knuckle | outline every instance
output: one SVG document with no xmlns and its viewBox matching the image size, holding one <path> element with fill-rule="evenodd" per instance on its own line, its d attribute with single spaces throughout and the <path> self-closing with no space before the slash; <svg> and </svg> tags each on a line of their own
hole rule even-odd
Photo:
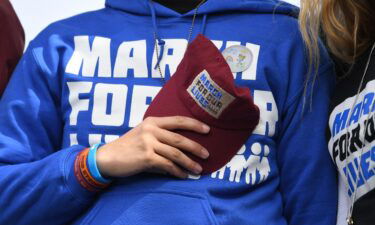
<svg viewBox="0 0 375 225">
<path fill-rule="evenodd" d="M 145 162 L 148 168 L 152 169 L 157 167 L 156 163 L 154 159 L 153 154 L 149 153 L 146 153 L 145 158 Z"/>
<path fill-rule="evenodd" d="M 195 142 L 192 142 L 192 149 L 196 152 L 200 152 L 203 148 L 201 145 Z"/>
<path fill-rule="evenodd" d="M 155 119 L 155 117 L 147 117 L 144 121 L 144 123 L 148 124 L 149 123 L 153 123 L 153 122 Z"/>
<path fill-rule="evenodd" d="M 151 124 L 147 123 L 146 123 L 142 125 L 142 131 L 146 132 L 150 132 L 152 130 L 153 126 Z"/>
<path fill-rule="evenodd" d="M 197 163 L 193 162 L 195 161 L 191 161 L 188 163 L 188 167 L 192 169 L 195 169 L 193 168 L 197 167 Z"/>
<path fill-rule="evenodd" d="M 180 159 L 182 157 L 182 153 L 180 151 L 176 150 L 175 150 L 173 151 L 172 152 L 172 157 L 175 159 Z"/>
<path fill-rule="evenodd" d="M 184 123 L 185 119 L 181 116 L 176 116 L 175 119 L 177 124 L 179 124 L 179 125 Z"/>
<path fill-rule="evenodd" d="M 174 134 L 173 136 L 174 142 L 177 146 L 178 145 L 182 143 L 183 143 L 184 139 L 184 137 L 178 134 Z"/>
<path fill-rule="evenodd" d="M 165 166 L 168 171 L 174 171 L 174 166 L 172 162 L 167 162 Z"/>
<path fill-rule="evenodd" d="M 194 122 L 194 129 L 197 130 L 202 130 L 203 124 L 201 122 L 195 121 Z"/>
<path fill-rule="evenodd" d="M 143 121 L 149 122 L 153 120 L 153 117 L 150 116 L 148 117 Z"/>
<path fill-rule="evenodd" d="M 146 146 L 149 144 L 147 144 L 149 140 L 149 135 L 148 135 L 144 133 L 140 135 L 140 144 L 144 145 L 142 146 Z"/>
</svg>

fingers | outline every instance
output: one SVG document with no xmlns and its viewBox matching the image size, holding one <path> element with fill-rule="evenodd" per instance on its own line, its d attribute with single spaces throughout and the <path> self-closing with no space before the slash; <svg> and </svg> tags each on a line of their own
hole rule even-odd
<svg viewBox="0 0 375 225">
<path fill-rule="evenodd" d="M 202 172 L 202 168 L 199 164 L 195 162 L 178 149 L 165 144 L 159 143 L 155 148 L 155 152 L 161 156 L 162 156 L 184 168 L 189 171 L 193 172 L 195 174 L 199 174 Z"/>
<path fill-rule="evenodd" d="M 150 117 L 145 119 L 134 131 L 138 135 L 134 136 L 141 140 L 138 142 L 140 151 L 145 157 L 142 158 L 144 170 L 148 171 L 149 170 L 158 172 L 163 171 L 174 176 L 184 179 L 188 176 L 187 171 L 197 174 L 202 173 L 202 167 L 185 154 L 187 152 L 191 153 L 199 157 L 206 159 L 209 155 L 208 151 L 201 145 L 179 134 L 175 133 L 169 130 L 187 130 L 199 133 L 208 133 L 210 129 L 208 126 L 201 122 L 191 118 L 179 116 L 173 117 Z"/>
<path fill-rule="evenodd" d="M 174 176 L 178 177 L 182 179 L 186 179 L 188 176 L 189 175 L 171 161 L 161 156 L 155 155 L 153 162 L 153 166 L 154 170 L 160 170 L 160 169 Z"/>
<path fill-rule="evenodd" d="M 192 118 L 180 116 L 175 116 L 171 117 L 150 117 L 145 120 L 150 120 L 154 123 L 159 127 L 163 129 L 172 130 L 178 129 L 194 131 L 199 133 L 203 133 L 204 134 L 209 132 L 210 128 L 205 124 L 199 121 Z"/>
<path fill-rule="evenodd" d="M 191 153 L 199 157 L 204 159 L 208 158 L 209 154 L 209 152 L 202 146 L 196 142 L 189 139 L 179 134 L 166 130 L 158 128 L 157 128 L 154 133 L 155 137 L 161 142 L 168 145 Z"/>
</svg>

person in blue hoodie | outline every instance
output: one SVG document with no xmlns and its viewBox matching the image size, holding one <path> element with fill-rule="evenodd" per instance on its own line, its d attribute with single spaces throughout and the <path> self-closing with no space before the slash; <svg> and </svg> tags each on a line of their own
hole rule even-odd
<svg viewBox="0 0 375 225">
<path fill-rule="evenodd" d="M 194 10 L 174 10 L 165 6 L 165 1 L 138 0 L 134 1 L 106 0 L 106 8 L 86 13 L 54 23 L 41 32 L 30 44 L 15 72 L 0 104 L 0 224 L 120 224 L 143 225 L 149 224 L 178 225 L 218 224 L 225 225 L 328 225 L 335 224 L 337 203 L 336 175 L 326 147 L 324 134 L 328 113 L 328 102 L 332 81 L 332 63 L 325 51 L 321 51 L 321 64 L 318 71 L 309 71 L 304 45 L 295 16 L 299 9 L 284 2 L 273 0 L 219 0 L 195 1 Z M 154 118 L 142 120 L 147 107 L 166 81 L 175 71 L 184 54 L 187 45 L 199 32 L 209 38 L 221 51 L 235 45 L 242 45 L 251 52 L 252 59 L 248 69 L 234 74 L 236 85 L 249 87 L 255 103 L 260 109 L 260 122 L 251 136 L 228 164 L 214 173 L 200 176 L 201 167 L 183 153 L 190 152 L 202 158 L 209 157 L 202 146 L 173 132 L 177 128 L 206 134 L 211 129 L 201 122 L 183 117 Z M 316 72 L 318 79 L 310 79 L 308 75 Z"/>
</svg>

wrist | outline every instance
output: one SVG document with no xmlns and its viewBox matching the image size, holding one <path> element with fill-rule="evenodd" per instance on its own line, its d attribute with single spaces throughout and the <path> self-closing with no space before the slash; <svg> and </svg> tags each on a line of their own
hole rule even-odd
<svg viewBox="0 0 375 225">
<path fill-rule="evenodd" d="M 98 165 L 102 165 L 103 161 L 103 154 L 103 150 L 104 144 L 95 144 L 90 148 L 87 159 L 87 163 L 89 168 L 90 173 L 93 177 L 96 180 L 101 183 L 106 184 L 110 183 L 112 181 L 104 176 L 107 174 L 103 172 L 102 168 Z M 100 152 L 100 157 L 99 155 Z"/>
<path fill-rule="evenodd" d="M 88 159 L 88 155 L 90 150 L 86 148 L 78 154 L 75 160 L 74 167 L 74 173 L 76 178 L 81 186 L 87 190 L 88 190 L 92 192 L 97 192 L 105 188 L 110 184 L 108 183 L 104 183 L 100 182 L 94 178 L 91 174 L 89 170 L 87 159 Z"/>
<path fill-rule="evenodd" d="M 98 149 L 96 155 L 96 161 L 99 172 L 101 173 L 103 177 L 111 177 L 110 174 L 110 168 L 109 170 L 112 161 L 111 159 L 111 155 L 107 145 L 108 144 L 104 145 L 99 148 Z"/>
</svg>

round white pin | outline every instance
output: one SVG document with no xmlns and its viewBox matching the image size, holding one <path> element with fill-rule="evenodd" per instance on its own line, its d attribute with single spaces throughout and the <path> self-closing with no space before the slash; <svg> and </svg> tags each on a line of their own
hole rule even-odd
<svg viewBox="0 0 375 225">
<path fill-rule="evenodd" d="M 238 72 L 242 72 L 248 69 L 250 66 L 253 60 L 253 55 L 251 51 L 249 49 L 244 46 L 240 45 L 233 45 L 233 46 L 226 48 L 222 53 L 232 72 L 234 73 Z"/>
</svg>

